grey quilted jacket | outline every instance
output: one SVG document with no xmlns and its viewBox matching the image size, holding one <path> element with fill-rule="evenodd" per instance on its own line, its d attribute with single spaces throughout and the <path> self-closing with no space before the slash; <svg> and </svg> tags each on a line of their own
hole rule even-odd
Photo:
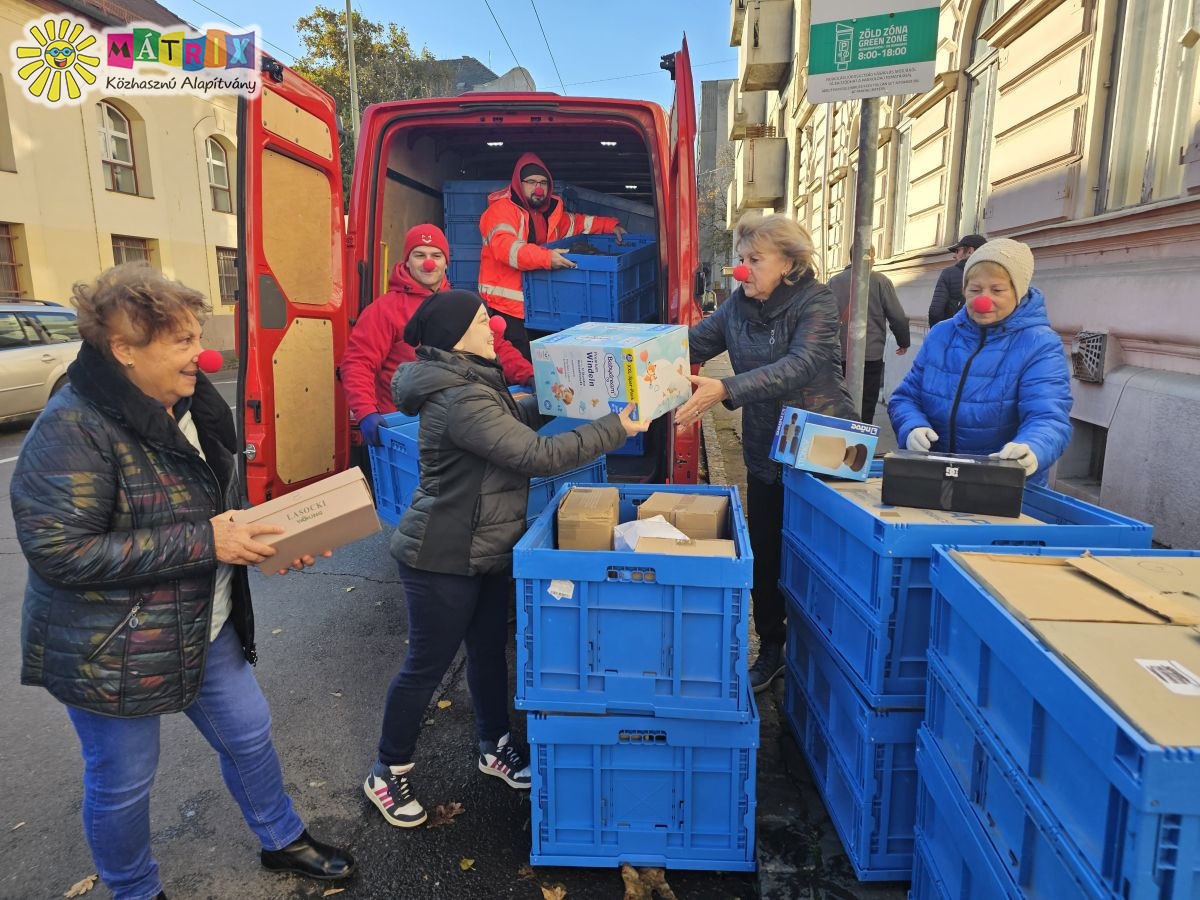
<svg viewBox="0 0 1200 900">
<path fill-rule="evenodd" d="M 839 309 L 834 295 L 810 273 L 793 287 L 782 282 L 765 302 L 746 297 L 740 287 L 711 315 L 689 330 L 692 363 L 701 364 L 727 350 L 735 375 L 722 379 L 727 393 L 726 408 L 743 408 L 743 455 L 749 474 L 761 482 L 772 484 L 779 480 L 780 466 L 768 458 L 781 408 L 791 406 L 822 414 L 846 418 L 857 418 L 843 375 L 842 354 L 838 345 Z"/>
<path fill-rule="evenodd" d="M 399 366 L 392 385 L 396 408 L 409 415 L 419 415 L 419 485 L 390 542 L 393 557 L 413 568 L 438 573 L 471 575 L 501 572 L 511 567 L 511 550 L 525 531 L 529 478 L 559 475 L 621 447 L 628 437 L 615 413 L 553 437 L 540 437 L 535 430 L 544 423 L 532 398 L 520 404 L 510 395 L 500 365 L 475 356 L 420 347 L 417 361 Z"/>
</svg>

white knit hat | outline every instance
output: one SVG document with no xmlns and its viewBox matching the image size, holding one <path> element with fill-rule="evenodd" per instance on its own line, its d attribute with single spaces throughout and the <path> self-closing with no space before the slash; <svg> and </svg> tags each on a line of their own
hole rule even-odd
<svg viewBox="0 0 1200 900">
<path fill-rule="evenodd" d="M 989 241 L 970 256 L 964 269 L 964 287 L 972 269 L 981 263 L 989 262 L 999 266 L 1006 270 L 1013 284 L 1018 301 L 1023 301 L 1029 289 L 1034 269 L 1034 257 L 1028 245 L 1015 240 L 1003 238 Z"/>
</svg>

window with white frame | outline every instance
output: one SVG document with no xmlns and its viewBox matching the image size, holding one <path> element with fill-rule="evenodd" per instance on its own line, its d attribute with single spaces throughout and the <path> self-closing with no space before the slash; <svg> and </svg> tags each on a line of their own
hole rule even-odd
<svg viewBox="0 0 1200 900">
<path fill-rule="evenodd" d="M 904 252 L 906 239 L 908 184 L 910 168 L 912 131 L 910 126 L 898 130 L 894 141 L 895 147 L 894 174 L 892 181 L 892 219 L 890 255 L 895 256 Z"/>
<path fill-rule="evenodd" d="M 111 191 L 129 194 L 138 194 L 136 167 L 133 144 L 133 133 L 130 121 L 118 108 L 108 102 L 101 102 L 97 106 L 106 188 Z"/>
<path fill-rule="evenodd" d="M 211 137 L 206 140 L 206 158 L 212 208 L 218 212 L 232 213 L 231 188 L 227 151 L 215 137 Z"/>
<path fill-rule="evenodd" d="M 1117 38 L 1114 42 L 1104 177 L 1101 186 L 1098 213 L 1180 195 L 1183 187 L 1183 151 L 1190 139 L 1200 63 L 1200 45 L 1192 38 L 1200 11 L 1195 0 L 1122 0 L 1118 12 Z"/>
<path fill-rule="evenodd" d="M 982 0 L 975 23 L 969 63 L 967 67 L 967 92 L 966 123 L 962 145 L 961 172 L 958 212 L 960 233 L 984 233 L 984 216 L 988 193 L 988 175 L 993 137 L 993 125 L 999 63 L 999 54 L 981 36 L 993 24 L 1002 10 L 1000 0 Z"/>
</svg>

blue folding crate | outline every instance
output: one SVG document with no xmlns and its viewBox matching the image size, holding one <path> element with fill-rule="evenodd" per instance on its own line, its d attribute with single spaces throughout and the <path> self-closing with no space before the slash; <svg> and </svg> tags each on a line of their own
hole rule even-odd
<svg viewBox="0 0 1200 900">
<path fill-rule="evenodd" d="M 918 709 L 923 706 L 925 694 L 925 661 L 928 642 L 928 623 L 913 623 L 900 616 L 893 624 L 874 621 L 857 603 L 852 602 L 820 566 L 786 534 L 782 542 L 780 585 L 789 605 L 789 620 L 794 614 L 807 623 L 824 646 L 841 661 L 858 691 L 876 708 Z"/>
<path fill-rule="evenodd" d="M 575 484 L 592 484 L 607 482 L 607 464 L 606 457 L 602 456 L 591 462 L 561 475 L 530 479 L 529 500 L 527 508 L 527 523 L 531 525 L 565 486 Z"/>
<path fill-rule="evenodd" d="M 474 217 L 476 224 L 487 208 L 489 195 L 508 186 L 509 182 L 498 180 L 453 180 L 444 182 L 442 187 L 444 216 L 448 219 L 452 217 Z"/>
<path fill-rule="evenodd" d="M 935 656 L 930 667 L 930 702 L 922 732 L 926 746 L 940 754 L 952 787 L 964 799 L 993 848 L 1000 865 L 1022 896 L 1051 898 L 1074 897 L 1100 898 L 1109 896 L 1178 898 L 1194 897 L 1194 876 L 1180 893 L 1160 892 L 1158 884 L 1146 892 L 1153 865 L 1142 874 L 1146 881 L 1139 892 L 1111 894 L 1087 864 L 1075 843 L 1075 833 L 1063 829 L 991 734 L 971 710 L 969 701 L 947 678 Z M 1163 862 L 1173 861 L 1178 848 L 1171 846 Z M 1119 828 L 1118 823 L 1101 821 L 1100 827 Z"/>
<path fill-rule="evenodd" d="M 480 229 L 480 220 L 478 216 L 455 217 L 447 216 L 445 222 L 445 233 L 452 252 L 450 258 L 454 258 L 454 250 L 477 250 L 482 247 L 483 239 Z"/>
<path fill-rule="evenodd" d="M 923 729 L 917 735 L 916 759 L 919 776 L 916 814 L 914 860 L 910 900 L 1022 900 L 1023 895 L 1009 876 L 1006 865 L 998 855 L 981 823 L 976 819 L 941 753 Z"/>
<path fill-rule="evenodd" d="M 755 865 L 756 758 L 760 720 L 749 690 L 744 687 L 750 719 L 739 723 L 626 715 L 589 716 L 530 713 L 527 728 L 532 768 L 530 864 L 587 867 L 648 866 L 695 870 L 754 871 Z"/>
<path fill-rule="evenodd" d="M 890 523 L 838 491 L 866 491 L 872 483 L 827 481 L 792 468 L 784 472 L 785 502 L 785 534 L 830 587 L 829 603 L 850 607 L 820 622 L 841 653 L 845 644 L 829 632 L 833 621 L 846 623 L 859 642 L 864 627 L 881 637 L 869 649 L 869 657 L 847 656 L 864 693 L 884 698 L 878 705 L 903 706 L 924 692 L 925 667 L 922 650 L 927 641 L 932 587 L 928 568 L 934 545 L 948 543 L 1002 546 L 1076 546 L 1126 548 L 1149 548 L 1153 526 L 1040 487 L 1025 487 L 1023 512 L 1040 524 L 985 522 L 970 514 L 945 513 L 958 524 Z M 783 584 L 801 599 L 799 586 L 786 583 L 791 573 L 802 574 L 802 567 L 795 565 L 784 574 Z M 878 460 L 871 469 L 872 478 L 881 477 L 883 465 Z"/>
<path fill-rule="evenodd" d="M 855 689 L 841 669 L 803 624 L 789 620 L 786 695 L 786 714 L 794 734 L 809 761 L 817 785 L 858 879 L 866 881 L 908 880 L 912 864 L 914 808 L 916 791 L 915 736 L 921 721 L 921 711 L 874 710 Z"/>
<path fill-rule="evenodd" d="M 567 254 L 577 268 L 526 272 L 524 276 L 525 320 L 528 328 L 543 331 L 558 331 L 587 321 L 638 323 L 650 320 L 657 313 L 657 289 L 658 250 L 654 235 L 626 234 L 623 245 L 618 245 L 614 235 L 594 235 L 578 236 L 546 244 L 547 248 L 569 248 L 581 240 L 610 255 Z"/>
<path fill-rule="evenodd" d="M 746 691 L 749 593 L 753 578 L 753 559 L 737 488 L 724 486 L 620 484 L 620 522 L 635 520 L 637 507 L 655 492 L 719 495 L 729 497 L 729 531 L 739 557 L 727 558 L 610 551 L 567 551 L 555 549 L 556 512 L 567 491 L 563 489 L 514 549 L 514 576 L 517 581 L 517 691 L 515 704 L 518 709 L 587 713 L 624 712 L 648 713 L 663 717 L 695 717 L 726 721 L 747 721 L 752 714 Z"/>
<path fill-rule="evenodd" d="M 589 420 L 574 419 L 566 417 L 556 417 L 538 432 L 544 435 L 554 434 L 575 428 Z M 641 455 L 644 451 L 644 433 L 640 433 L 627 440 L 626 444 L 614 451 L 611 451 L 609 455 Z M 606 477 L 597 480 L 606 481 Z"/>
<path fill-rule="evenodd" d="M 453 288 L 462 290 L 477 291 L 479 282 L 480 263 L 478 258 L 474 259 L 459 260 L 452 253 L 452 260 L 448 266 L 447 277 Z"/>
<path fill-rule="evenodd" d="M 1088 867 L 1112 893 L 1130 900 L 1195 898 L 1200 892 L 1200 747 L 1161 746 L 1150 740 L 973 578 L 952 551 L 1075 557 L 1086 551 L 1070 549 L 939 548 L 931 565 L 935 588 L 930 653 L 929 720 L 950 759 L 965 757 L 972 732 L 989 734 L 1079 853 Z M 1169 566 L 1173 558 L 1199 556 L 1197 551 L 1100 550 L 1089 551 L 1095 557 L 1125 556 L 1150 557 L 1159 565 Z M 933 705 L 946 695 L 960 696 L 973 727 L 954 725 L 953 708 Z"/>
</svg>

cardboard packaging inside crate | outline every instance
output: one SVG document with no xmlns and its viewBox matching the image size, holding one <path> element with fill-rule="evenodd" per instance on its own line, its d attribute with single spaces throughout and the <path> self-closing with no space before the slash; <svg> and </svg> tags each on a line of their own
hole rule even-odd
<svg viewBox="0 0 1200 900">
<path fill-rule="evenodd" d="M 370 492 L 361 470 L 354 467 L 249 509 L 232 511 L 232 520 L 244 524 L 267 524 L 284 526 L 288 531 L 279 535 L 260 535 L 256 539 L 275 548 L 277 553 L 259 565 L 260 572 L 269 575 L 289 566 L 293 560 L 306 555 L 316 556 L 326 550 L 333 550 L 381 530 Z"/>
<path fill-rule="evenodd" d="M 1015 518 L 977 513 L 968 513 L 884 504 L 882 497 L 882 478 L 872 478 L 862 483 L 841 482 L 828 485 L 837 493 L 864 508 L 881 521 L 892 524 L 927 524 L 936 525 L 959 524 L 1026 524 L 1035 525 L 1044 523 L 1024 513 Z"/>
<path fill-rule="evenodd" d="M 1020 517 L 1025 479 L 1024 469 L 1016 461 L 981 456 L 932 453 L 898 450 L 884 456 L 882 497 L 885 503 L 898 506 L 915 507 L 1010 517 Z"/>
<path fill-rule="evenodd" d="M 669 538 L 653 537 L 641 537 L 636 547 L 636 552 L 673 555 L 723 557 L 732 559 L 737 557 L 735 542 L 731 540 L 701 539 L 678 540 Z"/>
<path fill-rule="evenodd" d="M 690 538 L 697 540 L 714 540 L 726 538 L 729 506 L 728 497 L 705 494 L 688 494 L 668 492 L 656 492 L 638 507 L 638 519 L 646 519 L 660 515 Z"/>
<path fill-rule="evenodd" d="M 1200 577 L 1200 558 L 1115 556 L 1048 557 L 954 552 L 955 556 L 987 591 L 1036 633 L 1040 639 L 1152 741 L 1165 746 L 1200 747 Z"/>
<path fill-rule="evenodd" d="M 558 538 L 558 550 L 611 550 L 613 546 L 613 530 L 619 521 L 619 492 L 617 488 L 592 488 L 574 487 L 568 493 L 557 510 Z"/>
</svg>

